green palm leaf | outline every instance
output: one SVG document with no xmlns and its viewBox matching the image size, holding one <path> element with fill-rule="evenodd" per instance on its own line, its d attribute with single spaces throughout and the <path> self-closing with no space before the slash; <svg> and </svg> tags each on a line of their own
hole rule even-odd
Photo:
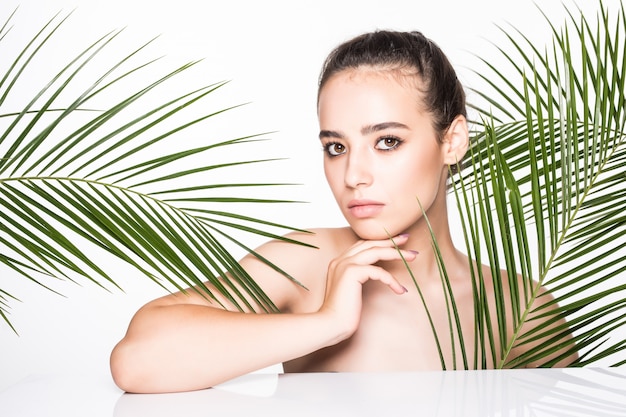
<svg viewBox="0 0 626 417">
<path fill-rule="evenodd" d="M 241 232 L 276 238 L 291 227 L 219 209 L 217 203 L 283 203 L 292 201 L 253 197 L 251 191 L 258 188 L 292 184 L 223 181 L 229 170 L 269 163 L 274 159 L 243 160 L 227 159 L 216 152 L 268 139 L 258 135 L 208 142 L 195 148 L 185 136 L 191 127 L 207 123 L 232 107 L 198 115 L 197 110 L 206 106 L 205 101 L 223 87 L 225 83 L 211 84 L 168 99 L 166 85 L 186 73 L 196 62 L 187 63 L 147 82 L 143 71 L 154 66 L 158 60 L 141 61 L 142 54 L 150 41 L 106 67 L 100 55 L 112 48 L 123 32 L 111 32 L 77 53 L 73 59 L 47 82 L 22 109 L 8 108 L 43 50 L 54 47 L 54 38 L 69 16 L 55 16 L 22 48 L 0 80 L 0 260 L 2 265 L 49 289 L 54 279 L 86 279 L 104 288 L 120 287 L 106 267 L 109 258 L 121 260 L 161 286 L 183 290 L 191 285 L 211 300 L 216 297 L 203 282 L 208 281 L 240 309 L 275 311 L 276 307 L 229 253 L 226 245 L 234 244 L 253 253 L 239 238 Z M 17 297 L 0 288 L 0 315 L 9 326 L 8 310 Z M 0 31 L 0 47 L 12 41 L 10 30 L 11 15 Z M 97 74 L 85 83 L 85 73 Z"/>
<path fill-rule="evenodd" d="M 553 43 L 542 52 L 520 32 L 506 33 L 511 49 L 498 47 L 518 78 L 482 59 L 487 68 L 477 72 L 486 82 L 484 88 L 473 89 L 490 108 L 474 105 L 483 119 L 484 129 L 475 131 L 475 141 L 462 170 L 452 183 L 464 230 L 467 252 L 472 258 L 490 265 L 496 291 L 496 311 L 490 311 L 479 285 L 485 277 L 479 272 L 474 278 L 477 339 L 484 342 L 477 350 L 486 354 L 497 340 L 505 348 L 502 357 L 495 359 L 499 367 L 523 367 L 534 361 L 549 367 L 563 358 L 545 359 L 564 345 L 568 330 L 566 326 L 549 325 L 564 317 L 572 331 L 581 358 L 572 366 L 583 366 L 603 359 L 616 366 L 625 363 L 626 340 L 611 338 L 626 322 L 626 195 L 623 184 L 626 179 L 626 45 L 626 15 L 624 5 L 609 12 L 600 1 L 600 10 L 595 18 L 568 9 L 569 19 L 563 30 L 554 27 L 547 16 L 553 35 Z M 498 290 L 502 277 L 510 277 L 512 309 L 508 311 L 500 303 L 505 295 Z M 511 348 L 538 340 L 543 342 L 516 359 L 509 356 Z M 544 285 L 554 297 L 554 302 L 543 303 L 539 287 Z M 545 324 L 523 333 L 523 325 L 538 319 L 545 320 Z M 513 319 L 513 334 L 506 333 L 506 317 Z M 511 277 L 520 277 L 520 286 Z"/>
</svg>

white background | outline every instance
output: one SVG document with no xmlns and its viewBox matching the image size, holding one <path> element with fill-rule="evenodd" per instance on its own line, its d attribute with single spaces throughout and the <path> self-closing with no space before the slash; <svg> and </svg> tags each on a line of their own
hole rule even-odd
<svg viewBox="0 0 626 417">
<path fill-rule="evenodd" d="M 124 40 L 131 45 L 137 45 L 157 35 L 162 35 L 151 48 L 155 56 L 166 55 L 165 62 L 175 63 L 204 58 L 194 75 L 194 85 L 200 85 L 225 80 L 232 80 L 218 95 L 224 106 L 251 101 L 246 107 L 236 110 L 236 122 L 224 127 L 228 139 L 236 134 L 275 131 L 266 145 L 274 156 L 286 156 L 290 160 L 274 167 L 277 179 L 304 184 L 278 196 L 309 201 L 296 207 L 273 207 L 268 213 L 269 217 L 299 227 L 335 226 L 343 223 L 323 179 L 315 107 L 317 76 L 324 57 L 337 44 L 361 32 L 378 29 L 420 30 L 437 42 L 448 55 L 464 83 L 471 84 L 472 52 L 484 57 L 493 52 L 489 42 L 502 39 L 495 24 L 506 26 L 510 23 L 540 42 L 548 40 L 549 29 L 532 1 L 473 0 L 408 1 L 404 0 L 349 0 L 262 1 L 246 0 L 213 1 L 185 0 L 169 1 L 125 0 L 93 1 L 85 0 L 1 0 L 0 21 L 4 21 L 19 3 L 11 45 L 20 46 L 19 38 L 29 39 L 55 12 L 74 12 L 64 27 L 58 49 L 50 57 L 50 68 L 55 68 L 55 58 L 63 62 L 64 53 L 74 52 L 108 31 L 125 27 Z M 11 319 L 19 333 L 19 337 L 0 322 L 0 390 L 30 374 L 54 372 L 108 372 L 108 356 L 113 345 L 121 338 L 132 315 L 143 304 L 165 292 L 127 268 L 121 268 L 116 278 L 125 291 L 114 290 L 107 292 L 84 281 L 82 286 L 59 282 L 54 288 L 63 293 L 65 298 L 41 289 L 5 269 L 0 277 L 0 288 L 9 288 L 22 300 L 12 304 Z M 557 25 L 565 18 L 560 1 L 541 1 L 541 6 Z M 585 9 L 596 11 L 595 1 L 581 1 Z M 3 70 L 8 58 L 4 45 L 0 57 Z M 42 73 L 49 77 L 48 66 L 42 66 Z M 2 113 L 19 109 L 2 109 Z"/>
</svg>

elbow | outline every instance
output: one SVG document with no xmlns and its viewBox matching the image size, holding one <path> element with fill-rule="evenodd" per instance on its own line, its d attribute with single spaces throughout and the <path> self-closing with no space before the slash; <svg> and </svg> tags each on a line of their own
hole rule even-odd
<svg viewBox="0 0 626 417">
<path fill-rule="evenodd" d="M 172 362 L 165 360 L 161 357 L 157 359 L 142 343 L 124 339 L 113 348 L 110 358 L 110 369 L 112 378 L 115 384 L 122 390 L 129 393 L 142 394 L 167 393 L 198 390 L 208 388 L 214 385 L 208 378 L 196 375 L 192 370 L 183 366 L 176 362 L 171 367 Z"/>
<path fill-rule="evenodd" d="M 154 372 L 157 370 L 151 365 L 158 362 L 150 359 L 152 350 L 147 342 L 146 331 L 141 331 L 141 327 L 137 330 L 137 319 L 145 309 L 145 306 L 139 310 L 133 319 L 125 336 L 116 344 L 111 353 L 110 358 L 110 369 L 112 378 L 114 382 L 121 390 L 131 393 L 156 393 L 154 385 Z"/>
<path fill-rule="evenodd" d="M 138 364 L 133 358 L 133 347 L 129 342 L 124 339 L 114 347 L 110 357 L 110 369 L 112 378 L 115 384 L 123 391 L 131 393 L 146 393 L 150 392 L 142 381 L 143 379 Z"/>
</svg>

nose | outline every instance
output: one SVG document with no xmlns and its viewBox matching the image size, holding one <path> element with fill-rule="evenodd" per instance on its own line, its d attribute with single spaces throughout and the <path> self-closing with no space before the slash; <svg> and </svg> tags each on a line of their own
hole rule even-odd
<svg viewBox="0 0 626 417">
<path fill-rule="evenodd" d="M 359 151 L 351 150 L 353 151 L 348 153 L 347 163 L 345 169 L 345 184 L 350 188 L 357 188 L 371 185 L 373 179 L 372 172 L 372 165 L 369 159 L 366 151 Z"/>
</svg>

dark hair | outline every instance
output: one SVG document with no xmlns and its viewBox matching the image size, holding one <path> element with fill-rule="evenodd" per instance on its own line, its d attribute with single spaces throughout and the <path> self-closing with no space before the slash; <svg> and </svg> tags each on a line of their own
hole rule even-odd
<svg viewBox="0 0 626 417">
<path fill-rule="evenodd" d="M 434 120 L 434 126 L 440 140 L 457 115 L 467 116 L 464 91 L 449 60 L 438 46 L 419 32 L 376 31 L 358 36 L 340 45 L 331 52 L 325 62 L 319 80 L 318 95 L 325 84 L 333 75 L 347 69 L 354 69 L 365 66 L 387 69 L 391 71 L 404 71 L 408 74 L 417 74 L 420 78 L 416 84 L 423 95 L 422 101 Z"/>
</svg>

